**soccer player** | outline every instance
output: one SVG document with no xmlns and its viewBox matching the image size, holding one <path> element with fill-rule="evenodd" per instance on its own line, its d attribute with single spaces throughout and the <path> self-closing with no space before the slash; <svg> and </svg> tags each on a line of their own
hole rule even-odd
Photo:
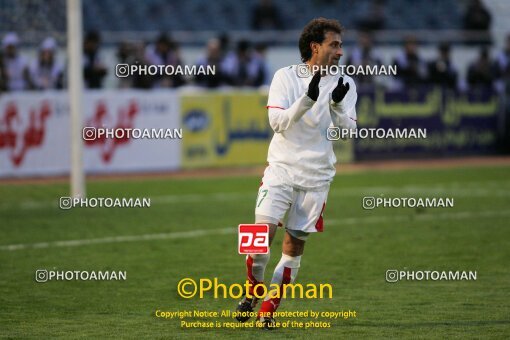
<svg viewBox="0 0 510 340">
<path fill-rule="evenodd" d="M 341 36 L 343 28 L 338 21 L 324 18 L 316 18 L 306 25 L 299 39 L 299 48 L 303 64 L 289 66 L 278 70 L 275 74 L 270 87 L 267 106 L 270 125 L 275 132 L 268 150 L 268 166 L 265 170 L 257 198 L 255 212 L 256 224 L 269 224 L 269 244 L 273 240 L 278 226 L 285 226 L 285 233 L 282 247 L 282 256 L 274 271 L 271 283 L 281 285 L 293 283 L 299 269 L 305 243 L 310 233 L 323 232 L 323 215 L 330 184 L 335 174 L 336 158 L 333 151 L 332 141 L 328 139 L 328 128 L 335 126 L 348 129 L 356 129 L 356 113 L 355 106 L 357 97 L 355 84 L 351 78 L 332 71 L 336 68 L 343 53 Z M 253 288 L 256 284 L 263 283 L 265 269 L 270 257 L 269 254 L 249 254 L 246 258 L 247 276 L 252 286 L 251 290 L 241 301 L 237 307 L 237 312 L 252 312 L 258 301 L 254 296 Z M 272 329 L 275 323 L 272 316 L 280 304 L 280 298 L 268 294 L 262 303 L 258 315 L 264 329 Z M 244 323 L 250 316 L 244 316 L 239 313 L 236 320 Z M 313 73 L 317 68 L 321 71 Z"/>
</svg>

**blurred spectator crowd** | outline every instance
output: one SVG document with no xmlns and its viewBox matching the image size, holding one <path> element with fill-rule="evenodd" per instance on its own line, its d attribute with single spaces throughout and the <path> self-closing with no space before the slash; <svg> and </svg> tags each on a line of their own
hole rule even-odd
<svg viewBox="0 0 510 340">
<path fill-rule="evenodd" d="M 402 48 L 393 59 L 392 64 L 397 66 L 397 75 L 392 83 L 399 88 L 418 86 L 426 84 L 433 85 L 438 85 L 445 88 L 461 91 L 476 87 L 493 88 L 498 91 L 502 90 L 502 84 L 510 81 L 510 33 L 506 39 L 505 47 L 492 59 L 490 55 L 489 46 L 483 45 L 478 46 L 478 57 L 469 64 L 463 79 L 459 76 L 459 70 L 451 56 L 451 44 L 446 42 L 440 43 L 437 47 L 436 58 L 427 60 L 420 55 L 416 38 L 412 36 L 406 38 Z M 382 65 L 382 58 L 374 51 L 373 43 L 370 33 L 360 32 L 357 45 L 352 50 L 347 60 L 347 65 Z M 375 76 L 362 76 L 355 80 L 362 85 L 376 82 Z"/>
<path fill-rule="evenodd" d="M 168 75 L 151 75 L 137 74 L 124 78 L 119 78 L 119 87 L 147 89 L 158 88 L 174 88 L 190 84 L 211 88 L 222 86 L 257 87 L 268 83 L 269 71 L 265 57 L 266 47 L 263 43 L 253 46 L 248 40 L 240 40 L 232 51 L 229 47 L 230 43 L 227 35 L 222 35 L 207 42 L 205 55 L 197 62 L 196 66 L 214 66 L 214 75 L 198 75 L 191 78 L 180 74 Z M 5 35 L 2 41 L 2 49 L 0 55 L 0 91 L 40 90 L 53 89 L 60 89 L 65 87 L 65 63 L 58 59 L 57 46 L 55 39 L 48 37 L 39 45 L 37 57 L 31 61 L 18 50 L 20 42 L 17 34 L 12 32 Z M 160 34 L 153 43 L 146 44 L 124 42 L 119 44 L 116 55 L 118 64 L 159 65 L 183 66 L 178 46 L 167 34 Z M 83 48 L 83 73 L 86 88 L 97 89 L 103 87 L 104 79 L 108 72 L 114 72 L 115 65 L 107 65 L 100 54 L 101 36 L 97 31 L 92 31 L 85 34 Z"/>
<path fill-rule="evenodd" d="M 397 65 L 397 74 L 391 83 L 400 88 L 428 84 L 438 85 L 451 89 L 463 90 L 480 86 L 501 89 L 502 82 L 510 80 L 510 34 L 507 38 L 505 46 L 495 57 L 491 57 L 489 28 L 491 23 L 491 16 L 480 0 L 470 0 L 463 18 L 463 32 L 486 32 L 487 36 L 474 44 L 479 48 L 479 56 L 469 64 L 464 77 L 460 78 L 458 68 L 451 56 L 452 44 L 445 42 L 438 45 L 436 58 L 426 60 L 419 53 L 417 39 L 411 36 L 407 37 L 401 49 L 392 60 L 392 64 Z M 246 87 L 257 87 L 270 84 L 271 76 L 266 56 L 267 44 L 253 44 L 245 39 L 232 44 L 227 33 L 207 41 L 204 56 L 195 62 L 196 66 L 214 66 L 215 74 L 188 76 L 178 74 L 170 75 L 151 75 L 139 74 L 118 78 L 118 87 L 123 88 L 152 89 L 157 88 L 175 88 L 187 85 L 214 88 L 225 86 Z M 44 39 L 37 48 L 37 55 L 30 59 L 19 52 L 20 41 L 17 34 L 10 32 L 3 37 L 0 53 L 0 92 L 10 91 L 60 89 L 65 88 L 65 62 L 59 59 L 57 41 L 51 37 Z M 385 15 L 385 2 L 381 0 L 372 0 L 365 15 L 357 18 L 358 41 L 355 46 L 347 48 L 341 64 L 360 66 L 384 65 L 381 56 L 375 51 L 372 32 L 385 28 L 387 21 Z M 116 64 L 122 64 L 146 66 L 158 65 L 184 66 L 178 45 L 168 34 L 162 33 L 151 43 L 123 42 L 118 45 L 116 55 Z M 103 88 L 105 78 L 109 72 L 115 72 L 115 65 L 104 61 L 101 54 L 101 34 L 96 31 L 90 31 L 84 36 L 83 51 L 83 74 L 86 87 L 92 89 Z M 269 0 L 261 0 L 252 9 L 251 26 L 254 31 L 284 29 L 281 10 Z M 377 83 L 377 77 L 364 75 L 354 79 L 361 85 Z"/>
<path fill-rule="evenodd" d="M 266 47 L 263 43 L 253 46 L 248 40 L 240 40 L 232 51 L 229 47 L 231 42 L 225 33 L 216 38 L 209 40 L 206 46 L 205 54 L 196 62 L 196 66 L 214 66 L 214 75 L 208 74 L 199 74 L 191 78 L 178 74 L 172 75 L 135 75 L 128 78 L 120 78 L 120 88 L 130 87 L 146 89 L 164 87 L 179 87 L 185 85 L 196 85 L 211 88 L 223 86 L 256 87 L 266 84 L 269 76 L 269 71 L 265 56 Z M 134 43 L 121 43 L 117 52 L 118 64 L 169 65 L 176 67 L 185 65 L 180 55 L 178 45 L 167 34 L 161 34 L 154 42 L 146 45 Z"/>
<path fill-rule="evenodd" d="M 271 76 L 266 58 L 267 45 L 261 44 L 254 45 L 246 40 L 238 41 L 231 50 L 228 35 L 223 34 L 208 41 L 203 57 L 197 61 L 196 65 L 215 66 L 215 75 L 198 75 L 193 77 L 181 75 L 134 75 L 124 78 L 118 78 L 120 88 L 137 88 L 142 89 L 165 88 L 176 88 L 185 85 L 192 85 L 210 88 L 225 86 L 246 87 L 257 87 L 269 84 Z M 451 44 L 442 42 L 437 48 L 437 58 L 427 61 L 418 53 L 418 42 L 414 37 L 408 37 L 405 41 L 403 47 L 393 60 L 393 64 L 397 66 L 397 76 L 393 79 L 395 84 L 402 87 L 416 86 L 422 84 L 434 84 L 449 88 L 462 90 L 474 86 L 497 87 L 498 82 L 510 80 L 510 35 L 508 35 L 504 49 L 498 52 L 494 58 L 490 57 L 489 47 L 483 44 L 479 48 L 479 56 L 468 65 L 465 79 L 460 79 L 459 71 L 451 57 Z M 0 58 L 0 91 L 61 89 L 65 87 L 65 63 L 58 58 L 56 40 L 50 37 L 41 42 L 35 59 L 31 60 L 19 52 L 19 39 L 16 33 L 8 33 L 3 37 Z M 162 34 L 152 43 L 146 44 L 125 42 L 118 45 L 116 56 L 118 64 L 163 65 L 183 65 L 178 46 L 168 35 Z M 83 72 L 86 88 L 97 89 L 103 87 L 104 79 L 108 72 L 114 72 L 114 65 L 106 65 L 100 54 L 101 38 L 99 32 L 89 32 L 85 35 L 83 50 Z M 382 59 L 374 49 L 373 39 L 369 32 L 359 32 L 357 45 L 347 49 L 341 64 L 352 65 L 383 65 Z M 360 85 L 376 83 L 376 76 L 365 75 L 355 79 Z"/>
<path fill-rule="evenodd" d="M 38 90 L 51 89 L 61 89 L 64 85 L 64 65 L 59 61 L 55 57 L 57 46 L 55 39 L 50 37 L 45 39 L 39 46 L 37 58 L 31 62 L 24 56 L 18 52 L 19 39 L 16 33 L 7 33 L 2 41 L 2 50 L 0 54 L 0 91 Z"/>
</svg>

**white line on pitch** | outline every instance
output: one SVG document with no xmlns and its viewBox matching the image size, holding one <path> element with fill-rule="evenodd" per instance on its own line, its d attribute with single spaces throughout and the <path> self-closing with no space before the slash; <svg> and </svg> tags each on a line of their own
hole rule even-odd
<svg viewBox="0 0 510 340">
<path fill-rule="evenodd" d="M 12 251 L 26 249 L 37 249 L 55 247 L 70 247 L 97 244 L 101 244 L 144 241 L 155 240 L 172 239 L 193 238 L 214 235 L 233 234 L 237 231 L 236 227 L 206 230 L 198 230 L 182 232 L 176 232 L 153 234 L 118 236 L 90 239 L 72 240 L 68 240 L 27 244 L 16 244 L 0 246 L 0 250 Z M 510 211 L 489 211 L 473 212 L 467 211 L 461 212 L 428 214 L 420 215 L 401 215 L 373 216 L 327 220 L 326 223 L 330 225 L 339 225 L 373 223 L 377 223 L 385 221 L 400 222 L 418 220 L 453 219 L 478 218 L 498 217 L 510 215 Z"/>
<path fill-rule="evenodd" d="M 70 240 L 48 242 L 44 242 L 29 244 L 19 244 L 0 246 L 0 250 L 18 250 L 30 248 L 31 249 L 36 249 L 54 247 L 69 247 L 86 245 L 111 243 L 132 242 L 152 240 L 172 239 L 191 238 L 212 235 L 218 235 L 231 233 L 235 230 L 232 228 L 221 228 L 223 229 L 202 230 L 198 230 L 183 232 L 177 232 L 153 234 L 134 235 L 126 236 L 117 236 L 92 239 Z"/>
<path fill-rule="evenodd" d="M 424 220 L 428 220 L 453 219 L 478 218 L 498 217 L 510 215 L 510 211 L 495 210 L 493 211 L 486 211 L 474 212 L 468 211 L 448 213 L 450 212 L 429 213 L 416 215 L 399 215 L 377 216 L 371 216 L 360 218 L 334 219 L 329 220 L 325 219 L 325 224 L 341 225 L 346 224 L 352 224 L 356 223 L 361 225 L 364 223 L 377 223 L 385 221 L 400 222 L 409 222 Z M 379 210 L 385 208 L 377 208 L 373 210 Z"/>
<path fill-rule="evenodd" d="M 376 196 L 394 194 L 392 195 L 404 194 L 426 196 L 424 195 L 467 197 L 510 197 L 510 192 L 506 187 L 507 181 L 489 181 L 488 183 L 494 187 L 488 187 L 488 185 L 469 187 L 478 182 L 461 185 L 456 182 L 452 185 L 445 186 L 439 185 L 428 187 L 414 186 L 394 187 L 388 186 L 380 187 L 336 188 L 330 191 L 329 197 L 356 196 L 362 197 L 365 196 Z M 168 203 L 181 204 L 209 201 L 235 201 L 241 199 L 255 199 L 256 195 L 256 191 L 252 192 L 239 192 L 204 194 L 176 194 L 157 196 L 151 197 L 151 203 L 158 204 L 164 204 Z M 0 204 L 0 209 L 7 210 L 15 208 L 28 209 L 27 210 L 48 207 L 58 207 L 58 197 L 53 201 L 26 201 L 17 206 L 10 203 L 4 204 Z"/>
</svg>

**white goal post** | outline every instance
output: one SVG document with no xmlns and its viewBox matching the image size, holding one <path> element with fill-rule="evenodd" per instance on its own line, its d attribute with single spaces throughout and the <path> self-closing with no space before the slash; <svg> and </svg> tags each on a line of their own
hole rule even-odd
<svg viewBox="0 0 510 340">
<path fill-rule="evenodd" d="M 83 28 L 82 23 L 82 9 L 81 0 L 67 0 L 67 36 L 68 62 L 68 85 L 70 116 L 70 142 L 71 150 L 70 193 L 72 197 L 86 197 L 85 180 L 83 165 L 83 149 L 82 126 L 83 67 L 82 56 L 83 43 L 82 32 Z"/>
</svg>

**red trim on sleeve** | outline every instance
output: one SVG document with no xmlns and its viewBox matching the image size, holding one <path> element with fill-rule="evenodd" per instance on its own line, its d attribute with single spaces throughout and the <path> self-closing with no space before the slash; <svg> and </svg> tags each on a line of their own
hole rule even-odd
<svg viewBox="0 0 510 340">
<path fill-rule="evenodd" d="M 285 108 L 278 106 L 266 106 L 266 109 L 273 108 L 275 108 L 285 110 Z"/>
</svg>

